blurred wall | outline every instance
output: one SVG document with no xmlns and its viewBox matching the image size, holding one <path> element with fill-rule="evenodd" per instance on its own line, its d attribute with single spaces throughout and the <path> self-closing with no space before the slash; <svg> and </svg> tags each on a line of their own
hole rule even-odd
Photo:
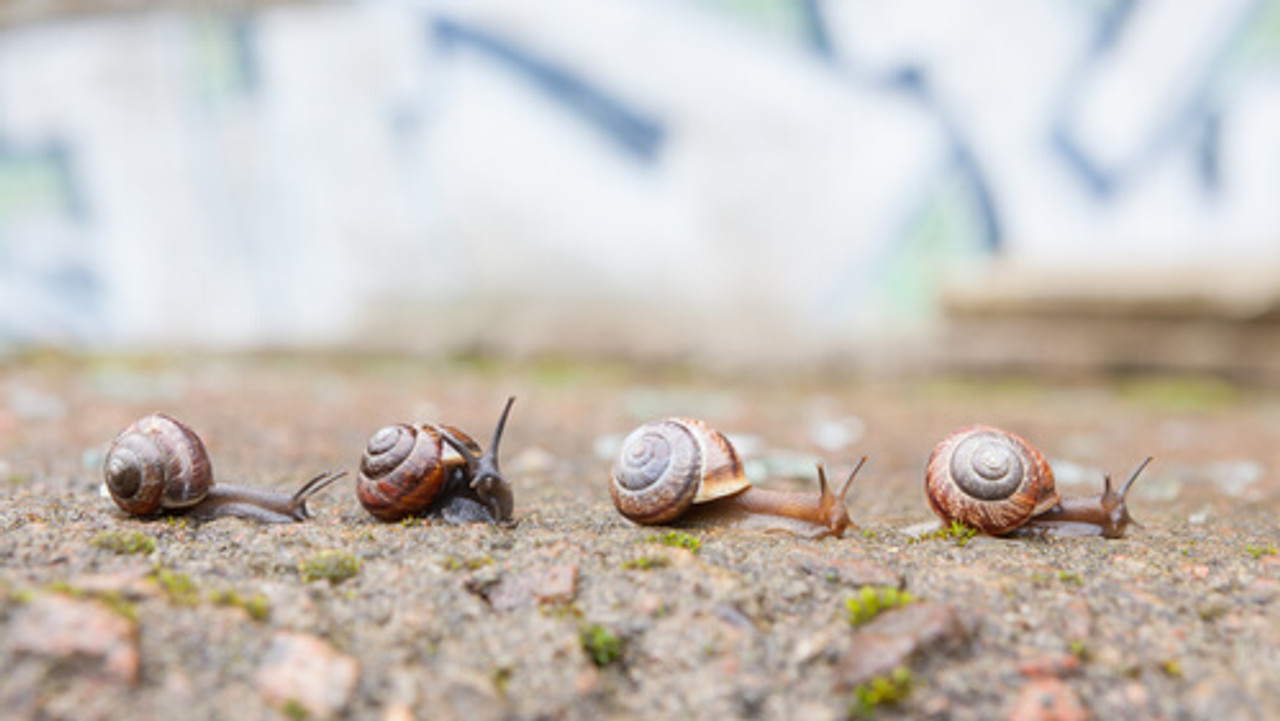
<svg viewBox="0 0 1280 721">
<path fill-rule="evenodd" d="M 965 3 L 846 1 L 489 0 L 470 2 L 292 4 L 196 14 L 163 9 L 50 17 L 0 28 L 0 345 L 271 347 L 309 345 L 788 358 L 855 350 L 930 328 L 938 318 L 939 288 L 951 276 L 980 272 L 992 258 L 1043 268 L 1280 267 L 1280 1 L 992 0 Z"/>
</svg>

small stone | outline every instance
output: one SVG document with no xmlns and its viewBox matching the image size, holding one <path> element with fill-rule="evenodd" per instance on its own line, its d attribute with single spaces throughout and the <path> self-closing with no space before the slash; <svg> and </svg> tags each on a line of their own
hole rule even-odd
<svg viewBox="0 0 1280 721">
<path fill-rule="evenodd" d="M 942 528 L 942 522 L 935 518 L 933 519 L 916 523 L 896 529 L 899 533 L 908 538 L 914 539 L 918 539 L 933 533 Z"/>
<path fill-rule="evenodd" d="M 548 450 L 537 446 L 526 448 L 505 463 L 511 475 L 517 477 L 533 475 L 547 475 L 556 467 L 556 456 Z"/>
<path fill-rule="evenodd" d="M 415 721 L 412 711 L 407 705 L 401 704 L 392 704 L 385 707 L 381 716 L 382 721 Z"/>
<path fill-rule="evenodd" d="M 813 420 L 810 425 L 810 438 L 817 446 L 825 451 L 833 453 L 842 450 L 855 443 L 865 435 L 866 429 L 866 423 L 860 418 L 856 416 L 848 416 L 838 419 L 830 419 L 826 418 Z"/>
<path fill-rule="evenodd" d="M 837 639 L 837 634 L 834 626 L 830 626 L 816 633 L 810 635 L 797 642 L 792 653 L 792 661 L 797 665 L 803 665 L 821 656 L 831 655 L 833 661 L 835 656 L 833 652 Z"/>
<path fill-rule="evenodd" d="M 330 644 L 314 636 L 291 632 L 279 632 L 275 636 L 268 652 L 256 675 L 256 685 L 268 704 L 279 707 L 296 704 L 304 709 L 314 718 L 329 718 L 338 714 L 346 707 L 355 689 L 359 671 L 357 659 L 336 651 Z"/>
<path fill-rule="evenodd" d="M 1040 678 L 1029 681 L 1022 689 L 1008 717 L 1010 721 L 1085 721 L 1090 717 L 1076 693 L 1064 682 L 1055 678 Z"/>
<path fill-rule="evenodd" d="M 901 578 L 891 570 L 877 563 L 865 560 L 833 557 L 808 549 L 796 549 L 789 554 L 790 565 L 805 572 L 835 582 L 856 586 L 889 586 L 897 588 L 901 586 Z"/>
<path fill-rule="evenodd" d="M 1256 578 L 1245 587 L 1243 597 L 1247 600 L 1259 604 L 1266 604 L 1280 597 L 1280 581 L 1269 578 Z"/>
<path fill-rule="evenodd" d="M 14 617 L 11 641 L 14 650 L 65 662 L 84 659 L 97 666 L 96 670 L 108 679 L 131 684 L 138 680 L 139 656 L 136 624 L 96 601 L 74 599 L 55 594 L 41 596 L 22 608 Z"/>
<path fill-rule="evenodd" d="M 72 584 L 79 592 L 90 595 L 103 595 L 118 594 L 126 598 L 139 599 L 159 595 L 160 589 L 151 579 L 152 567 L 140 565 L 126 570 L 110 573 L 85 575 L 76 579 Z"/>
<path fill-rule="evenodd" d="M 1019 672 L 1028 677 L 1059 677 L 1076 672 L 1080 666 L 1080 658 L 1072 654 L 1047 654 L 1025 660 L 1018 665 Z"/>
<path fill-rule="evenodd" d="M 1124 699 L 1127 704 L 1135 709 L 1145 709 L 1149 701 L 1149 693 L 1145 687 L 1140 683 L 1134 682 L 1125 685 L 1123 692 Z"/>
<path fill-rule="evenodd" d="M 1242 721 L 1260 721 L 1264 717 L 1250 699 L 1250 694 L 1244 692 L 1242 688 L 1233 680 L 1221 677 L 1213 677 L 1196 684 L 1187 695 L 1186 709 L 1188 718 L 1197 721 L 1215 721 L 1219 719 L 1230 719 Z"/>
<path fill-rule="evenodd" d="M 922 649 L 945 649 L 962 644 L 970 636 L 970 628 L 950 605 L 922 601 L 885 612 L 863 626 L 855 633 L 848 649 L 836 666 L 837 690 L 848 691 L 876 677 L 888 675 Z"/>
<path fill-rule="evenodd" d="M 445 673 L 438 688 L 433 688 L 428 695 L 431 700 L 429 717 L 434 721 L 500 721 L 508 716 L 504 703 L 495 690 L 491 679 L 473 671 L 462 669 L 456 669 Z"/>
<path fill-rule="evenodd" d="M 66 403 L 57 395 L 23 385 L 15 385 L 10 388 L 8 400 L 8 407 L 12 414 L 22 421 L 32 421 L 55 420 L 63 418 L 67 412 Z"/>
<path fill-rule="evenodd" d="M 487 590 L 486 598 L 494 609 L 500 611 L 508 611 L 535 601 L 543 603 L 566 603 L 573 600 L 576 595 L 576 586 L 578 574 L 578 566 L 571 564 L 533 566 L 515 575 L 505 575 Z"/>
<path fill-rule="evenodd" d="M 1264 478 L 1266 474 L 1264 466 L 1259 462 L 1251 460 L 1237 460 L 1212 463 L 1205 469 L 1206 475 L 1218 485 L 1226 495 L 1237 498 L 1242 496 L 1248 488 Z"/>
</svg>

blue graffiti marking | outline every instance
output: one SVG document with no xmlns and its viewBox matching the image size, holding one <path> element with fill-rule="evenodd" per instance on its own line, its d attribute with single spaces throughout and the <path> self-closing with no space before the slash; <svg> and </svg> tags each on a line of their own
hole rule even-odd
<svg viewBox="0 0 1280 721">
<path fill-rule="evenodd" d="M 1238 43 L 1263 7 L 1260 1 L 1240 13 L 1235 27 L 1219 44 L 1215 59 L 1210 61 L 1197 78 L 1190 80 L 1186 101 L 1170 112 L 1125 161 L 1106 165 L 1074 131 L 1070 124 L 1080 96 L 1096 68 L 1107 62 L 1107 56 L 1121 40 L 1124 30 L 1133 16 L 1136 0 L 1123 0 L 1101 17 L 1087 53 L 1067 79 L 1055 112 L 1049 135 L 1050 146 L 1060 159 L 1096 198 L 1109 201 L 1121 190 L 1141 176 L 1165 154 L 1176 148 L 1190 146 L 1200 184 L 1208 192 L 1216 191 L 1220 185 L 1219 155 L 1221 114 L 1216 95 L 1215 74 L 1223 56 Z"/>
<path fill-rule="evenodd" d="M 548 96 L 590 123 L 620 147 L 639 159 L 648 162 L 655 161 L 667 132 L 659 120 L 630 106 L 626 102 L 568 69 L 485 30 L 449 18 L 436 18 L 432 25 L 432 34 L 439 48 L 446 51 L 462 47 L 472 48 L 504 64 L 531 82 Z"/>
<path fill-rule="evenodd" d="M 908 65 L 890 71 L 887 75 L 872 81 L 879 86 L 896 91 L 913 98 L 938 122 L 946 138 L 951 158 L 959 177 L 966 185 L 981 227 L 979 233 L 984 250 L 991 254 L 998 254 L 1004 247 L 1003 232 L 994 197 L 980 161 L 961 131 L 959 125 L 945 106 L 940 102 L 930 86 L 926 72 L 917 66 Z"/>
<path fill-rule="evenodd" d="M 87 206 L 74 169 L 74 156 L 69 144 L 60 140 L 51 141 L 35 147 L 19 147 L 0 136 L 0 223 L 4 220 L 4 211 L 11 206 L 17 210 L 34 202 L 47 208 L 50 207 L 73 222 L 84 223 L 88 220 Z"/>
</svg>

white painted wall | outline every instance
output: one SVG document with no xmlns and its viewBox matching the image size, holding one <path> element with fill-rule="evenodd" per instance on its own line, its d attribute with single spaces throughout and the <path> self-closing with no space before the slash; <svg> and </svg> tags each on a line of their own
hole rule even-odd
<svg viewBox="0 0 1280 721">
<path fill-rule="evenodd" d="M 730 4 L 587 0 L 286 5 L 241 15 L 131 14 L 61 20 L 0 30 L 0 343 L 253 347 L 367 342 L 401 348 L 482 345 L 513 349 L 588 349 L 687 354 L 798 355 L 857 348 L 879 334 L 925 328 L 936 318 L 938 283 L 997 257 L 1046 268 L 1272 263 L 1280 244 L 1280 1 L 1224 0 L 1142 2 L 1118 22 L 1124 4 L 1043 0 L 820 2 L 817 20 L 795 3 L 779 3 L 769 23 Z M 530 62 L 581 82 L 657 133 L 637 150 L 529 73 Z M 820 21 L 824 45 L 802 30 Z"/>
</svg>

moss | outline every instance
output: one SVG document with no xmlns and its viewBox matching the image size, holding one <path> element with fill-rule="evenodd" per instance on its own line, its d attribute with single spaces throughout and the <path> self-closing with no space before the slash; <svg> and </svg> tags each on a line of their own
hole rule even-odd
<svg viewBox="0 0 1280 721">
<path fill-rule="evenodd" d="M 197 587 L 188 575 L 162 568 L 157 568 L 153 575 L 157 582 L 172 602 L 182 605 L 195 605 L 199 599 Z"/>
<path fill-rule="evenodd" d="M 896 588 L 887 586 L 881 587 L 866 586 L 861 588 L 857 596 L 846 599 L 845 604 L 848 619 L 851 625 L 858 627 L 870 621 L 883 611 L 907 605 L 915 601 L 914 596 L 908 592 L 900 591 Z"/>
<path fill-rule="evenodd" d="M 670 565 L 670 559 L 662 556 L 642 556 L 623 561 L 622 568 L 626 570 L 651 570 L 665 567 Z"/>
<path fill-rule="evenodd" d="M 592 662 L 598 667 L 605 667 L 619 660 L 622 654 L 622 640 L 609 629 L 599 624 L 591 624 L 582 628 L 580 632 L 580 641 L 584 651 Z"/>
<path fill-rule="evenodd" d="M 908 542 L 935 540 L 952 540 L 956 546 L 963 547 L 978 533 L 977 529 L 969 526 L 958 520 L 953 520 L 948 524 L 943 526 L 934 531 L 922 535 Z"/>
<path fill-rule="evenodd" d="M 1123 384 L 1119 388 L 1120 397 L 1138 404 L 1166 411 L 1200 411 L 1226 408 L 1238 403 L 1241 397 L 1240 389 L 1223 380 L 1200 376 L 1171 376 L 1136 379 Z"/>
<path fill-rule="evenodd" d="M 1072 571 L 1060 570 L 1058 573 L 1058 578 L 1062 583 L 1070 585 L 1083 585 L 1084 581 L 1083 577 L 1077 573 Z"/>
<path fill-rule="evenodd" d="M 493 669 L 491 676 L 495 690 L 500 696 L 505 697 L 513 674 L 513 669 L 508 666 L 498 666 Z"/>
<path fill-rule="evenodd" d="M 686 533 L 678 531 L 669 531 L 664 533 L 651 535 L 646 540 L 646 542 L 659 544 L 672 547 L 684 548 L 694 553 L 699 553 L 703 543 L 697 538 Z"/>
<path fill-rule="evenodd" d="M 139 615 L 137 605 L 126 598 L 120 592 L 110 592 L 101 594 L 95 596 L 96 599 L 102 603 L 108 608 L 119 615 L 132 622 L 137 623 Z"/>
<path fill-rule="evenodd" d="M 453 556 L 447 556 L 441 563 L 443 569 L 449 571 L 459 571 L 463 570 L 474 571 L 487 566 L 493 565 L 495 561 L 492 557 L 488 555 L 464 558 L 461 559 Z"/>
<path fill-rule="evenodd" d="M 1276 555 L 1278 551 L 1275 545 L 1257 546 L 1250 545 L 1246 547 L 1246 551 L 1255 559 L 1259 559 L 1266 556 Z"/>
<path fill-rule="evenodd" d="M 876 532 L 869 528 L 861 528 L 861 533 L 866 539 L 871 540 L 876 537 Z"/>
<path fill-rule="evenodd" d="M 574 601 L 569 601 L 558 603 L 539 603 L 539 611 L 545 616 L 553 618 L 562 619 L 570 618 L 575 619 L 581 619 L 585 615 L 579 605 Z"/>
<path fill-rule="evenodd" d="M 117 591 L 90 592 L 72 585 L 65 581 L 55 581 L 44 587 L 47 592 L 65 595 L 77 599 L 92 599 L 101 603 L 107 608 L 128 620 L 136 623 L 139 615 L 136 604 Z M 14 601 L 25 603 L 34 600 L 36 593 L 28 589 L 21 592 L 15 592 L 9 597 Z"/>
<path fill-rule="evenodd" d="M 282 705 L 280 709 L 282 714 L 287 718 L 296 721 L 301 721 L 311 716 L 305 706 L 295 699 L 288 699 Z"/>
<path fill-rule="evenodd" d="M 899 666 L 888 676 L 874 678 L 854 689 L 849 708 L 849 715 L 854 718 L 870 718 L 874 716 L 878 708 L 887 705 L 894 705 L 904 701 L 911 689 L 913 680 L 909 669 Z"/>
<path fill-rule="evenodd" d="M 298 568 L 303 581 L 308 582 L 322 579 L 336 585 L 358 574 L 360 567 L 359 559 L 350 553 L 336 550 L 325 550 L 317 553 L 299 563 Z"/>
<path fill-rule="evenodd" d="M 1172 678 L 1181 678 L 1183 675 L 1183 670 L 1180 662 L 1176 659 L 1169 659 L 1162 662 L 1160 665 L 1161 670 L 1168 676 Z"/>
<path fill-rule="evenodd" d="M 155 550 L 155 542 L 150 536 L 135 530 L 115 530 L 113 531 L 103 531 L 93 538 L 92 543 L 96 547 L 122 555 L 149 554 Z"/>
<path fill-rule="evenodd" d="M 271 611 L 270 603 L 266 596 L 260 593 L 256 593 L 250 596 L 244 596 L 234 590 L 215 591 L 210 596 L 210 601 L 217 605 L 241 608 L 255 621 L 264 621 L 269 618 Z"/>
</svg>

